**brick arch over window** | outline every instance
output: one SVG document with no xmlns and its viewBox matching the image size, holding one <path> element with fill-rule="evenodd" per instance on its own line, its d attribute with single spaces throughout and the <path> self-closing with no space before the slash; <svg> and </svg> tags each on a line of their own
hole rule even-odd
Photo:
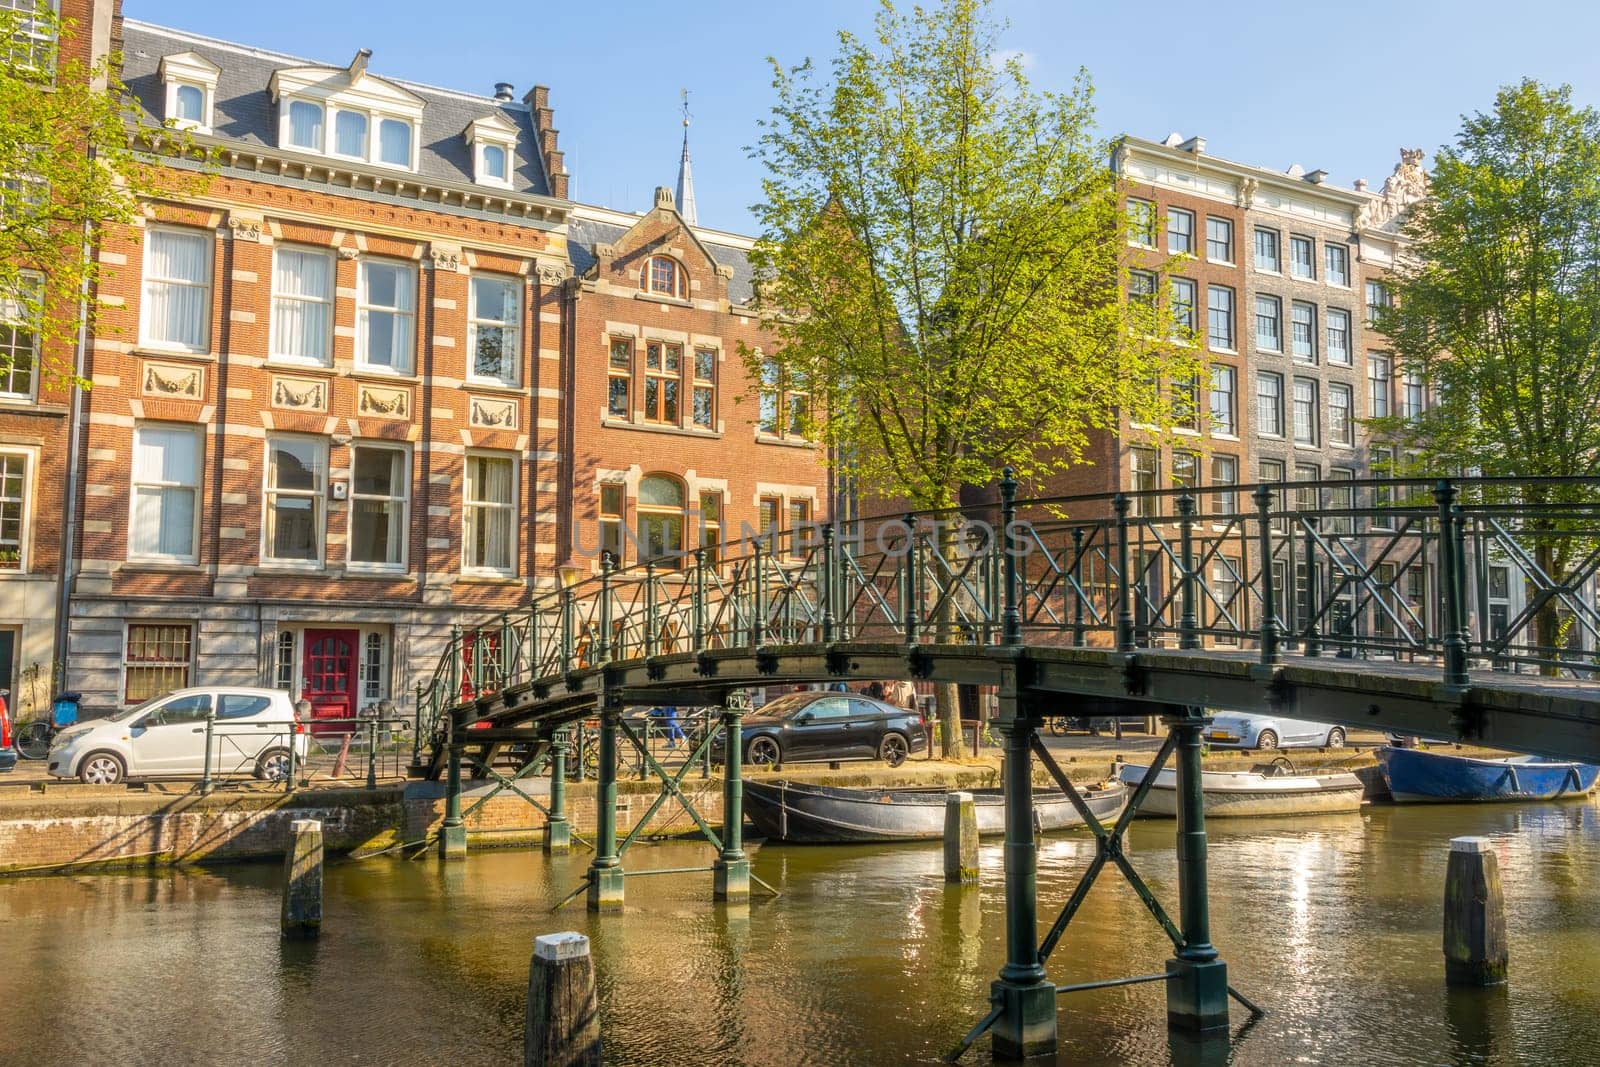
<svg viewBox="0 0 1600 1067">
<path fill-rule="evenodd" d="M 648 258 L 641 269 L 639 288 L 645 292 L 687 300 L 689 280 L 687 271 L 679 261 L 667 255 L 657 254 Z"/>
</svg>

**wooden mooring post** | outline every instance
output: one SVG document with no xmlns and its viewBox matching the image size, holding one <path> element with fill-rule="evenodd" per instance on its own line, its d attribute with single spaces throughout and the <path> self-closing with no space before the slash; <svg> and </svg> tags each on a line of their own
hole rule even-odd
<svg viewBox="0 0 1600 1067">
<path fill-rule="evenodd" d="M 281 932 L 284 937 L 297 940 L 309 940 L 319 937 L 322 918 L 323 878 L 323 844 L 321 821 L 308 819 L 292 821 L 291 826 L 292 837 L 285 859 L 281 915 Z"/>
<path fill-rule="evenodd" d="M 969 792 L 951 792 L 946 795 L 944 834 L 944 874 L 946 883 L 975 883 L 979 881 L 978 858 L 978 834 L 974 795 Z"/>
<path fill-rule="evenodd" d="M 536 936 L 528 981 L 524 1036 L 524 1067 L 598 1067 L 602 1062 L 602 1046 L 595 979 L 588 938 L 576 931 Z"/>
<path fill-rule="evenodd" d="M 1507 977 L 1508 951 L 1503 893 L 1496 856 L 1487 837 L 1467 836 L 1452 839 L 1447 871 L 1444 904 L 1443 945 L 1447 985 L 1488 986 L 1504 983 Z"/>
</svg>

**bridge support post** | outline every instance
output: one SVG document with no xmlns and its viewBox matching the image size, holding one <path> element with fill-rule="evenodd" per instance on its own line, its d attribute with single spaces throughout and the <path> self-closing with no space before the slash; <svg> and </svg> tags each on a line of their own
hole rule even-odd
<svg viewBox="0 0 1600 1067">
<path fill-rule="evenodd" d="M 448 746 L 445 802 L 445 817 L 439 833 L 440 855 L 446 859 L 463 859 L 466 853 L 466 835 L 461 802 L 461 762 L 463 745 L 452 741 Z"/>
<path fill-rule="evenodd" d="M 742 846 L 742 711 L 737 708 L 726 708 L 722 716 L 724 732 L 725 772 L 723 787 L 723 821 L 722 850 L 714 866 L 714 899 L 733 902 L 749 900 L 749 860 Z"/>
<path fill-rule="evenodd" d="M 1038 946 L 1037 925 L 1036 847 L 1033 828 L 1032 745 L 1038 723 L 1022 708 L 1016 695 L 1014 667 L 1004 668 L 998 725 L 1004 744 L 1005 840 L 1004 847 L 1007 961 L 991 986 L 991 1000 L 999 1014 L 991 1031 L 993 1053 L 997 1059 L 1020 1059 L 1041 1055 L 1053 1055 L 1057 1046 L 1056 986 L 1047 979 Z"/>
<path fill-rule="evenodd" d="M 550 803 L 542 850 L 547 854 L 566 854 L 570 849 L 570 826 L 565 810 L 566 757 L 568 745 L 566 727 L 554 732 L 551 745 L 551 768 Z"/>
<path fill-rule="evenodd" d="M 624 874 L 617 851 L 616 818 L 618 755 L 618 720 L 622 709 L 610 701 L 603 701 L 600 727 L 595 854 L 590 866 L 587 905 L 589 910 L 598 912 L 622 910 L 624 897 Z"/>
<path fill-rule="evenodd" d="M 1203 727 L 1210 721 L 1199 707 L 1188 707 L 1168 719 L 1168 727 L 1176 736 L 1176 760 L 1178 804 L 1177 845 L 1180 921 L 1183 943 L 1166 967 L 1174 977 L 1167 982 L 1168 1020 L 1171 1028 L 1201 1032 L 1228 1027 L 1228 987 L 1226 966 L 1209 940 L 1209 912 L 1207 874 L 1207 842 L 1204 823 L 1201 753 Z"/>
</svg>

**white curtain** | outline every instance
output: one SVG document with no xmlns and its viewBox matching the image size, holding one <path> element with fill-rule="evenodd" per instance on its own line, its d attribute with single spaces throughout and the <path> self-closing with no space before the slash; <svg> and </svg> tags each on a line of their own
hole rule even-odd
<svg viewBox="0 0 1600 1067">
<path fill-rule="evenodd" d="M 505 459 L 478 456 L 469 458 L 467 468 L 465 536 L 469 551 L 467 562 L 469 566 L 508 571 L 512 568 L 513 520 L 513 464 Z"/>
<path fill-rule="evenodd" d="M 315 104 L 303 101 L 291 101 L 289 112 L 290 138 L 291 145 L 311 149 L 320 152 L 324 150 L 322 129 L 323 117 L 322 108 Z"/>
<path fill-rule="evenodd" d="M 332 303 L 332 258 L 315 252 L 280 249 L 275 255 L 272 335 L 274 354 L 327 361 Z"/>
<path fill-rule="evenodd" d="M 194 552 L 194 523 L 199 460 L 199 438 L 194 432 L 180 428 L 140 427 L 136 435 L 133 474 L 136 485 L 130 547 L 134 555 L 192 556 Z"/>
<path fill-rule="evenodd" d="M 145 316 L 149 340 L 203 349 L 209 341 L 210 283 L 210 240 L 208 236 L 164 230 L 154 230 L 147 233 Z"/>
<path fill-rule="evenodd" d="M 366 362 L 409 374 L 411 367 L 413 328 L 414 277 L 408 268 L 379 262 L 365 262 L 363 266 L 364 307 L 361 312 Z"/>
<path fill-rule="evenodd" d="M 367 128 L 367 117 L 358 113 L 346 111 L 337 111 L 335 118 L 335 153 L 342 155 L 366 158 Z"/>
<path fill-rule="evenodd" d="M 381 161 L 398 165 L 409 166 L 411 162 L 411 126 L 402 120 L 384 119 L 379 124 L 379 157 Z"/>
</svg>

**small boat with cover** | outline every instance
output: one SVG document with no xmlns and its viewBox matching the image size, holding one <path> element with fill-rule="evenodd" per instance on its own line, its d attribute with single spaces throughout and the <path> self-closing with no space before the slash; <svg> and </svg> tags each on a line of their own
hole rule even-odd
<svg viewBox="0 0 1600 1067">
<path fill-rule="evenodd" d="M 1205 817 L 1316 815 L 1355 813 L 1360 810 L 1365 786 L 1356 775 L 1343 772 L 1322 775 L 1298 774 L 1289 759 L 1279 757 L 1267 764 L 1260 764 L 1247 771 L 1206 771 L 1201 774 Z M 1143 815 L 1174 817 L 1177 812 L 1177 777 L 1175 769 L 1163 769 L 1156 777 L 1138 812 Z M 1122 764 L 1118 775 L 1131 792 L 1143 781 L 1150 768 L 1138 765 Z"/>
<path fill-rule="evenodd" d="M 927 840 L 943 838 L 947 789 L 856 789 L 780 781 L 768 782 L 746 779 L 743 786 L 744 811 L 760 833 L 772 841 L 827 844 Z M 1039 833 L 1082 827 L 1083 819 L 1063 791 L 1035 791 L 1034 826 Z M 1120 782 L 1110 781 L 1078 790 L 1088 808 L 1100 821 L 1114 820 L 1121 812 L 1128 792 Z M 967 790 L 974 796 L 979 835 L 994 836 L 1004 832 L 1004 795 L 1001 789 Z"/>
<path fill-rule="evenodd" d="M 1546 800 L 1582 797 L 1594 790 L 1600 766 L 1526 755 L 1491 758 L 1472 757 L 1412 748 L 1386 746 L 1375 750 L 1379 765 L 1395 802 L 1441 802 Z"/>
</svg>

